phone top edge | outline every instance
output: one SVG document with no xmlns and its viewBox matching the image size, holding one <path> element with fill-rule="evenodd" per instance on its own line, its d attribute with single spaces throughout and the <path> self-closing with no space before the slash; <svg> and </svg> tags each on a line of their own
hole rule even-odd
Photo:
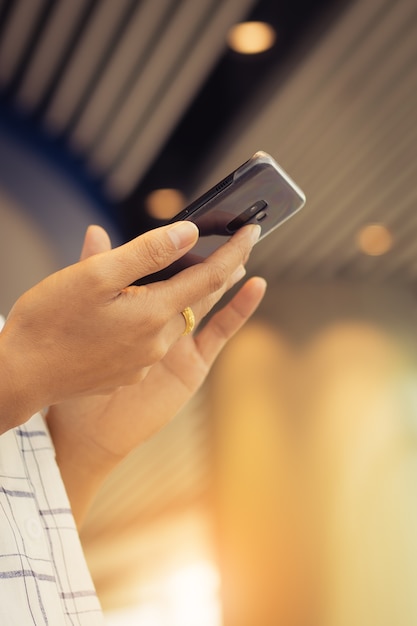
<svg viewBox="0 0 417 626">
<path fill-rule="evenodd" d="M 306 196 L 302 190 L 288 174 L 277 162 L 272 156 L 264 151 L 259 150 L 249 159 L 243 164 L 235 170 L 234 174 L 235 180 L 236 180 L 242 176 L 253 167 L 254 163 L 258 163 L 260 166 L 265 165 L 272 166 L 293 189 L 300 197 L 304 206 L 306 200 Z"/>
<path fill-rule="evenodd" d="M 265 152 L 261 151 L 257 151 L 256 153 L 241 165 L 235 169 L 233 174 L 236 181 L 238 179 L 253 168 L 254 164 L 260 165 L 265 164 L 272 165 L 275 169 L 279 169 L 278 165 L 275 161 L 270 155 Z"/>
</svg>

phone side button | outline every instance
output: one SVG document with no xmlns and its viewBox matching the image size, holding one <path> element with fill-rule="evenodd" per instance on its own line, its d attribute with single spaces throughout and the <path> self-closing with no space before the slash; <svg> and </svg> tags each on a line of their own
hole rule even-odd
<svg viewBox="0 0 417 626">
<path fill-rule="evenodd" d="M 267 212 L 264 210 L 262 210 L 258 212 L 255 217 L 258 222 L 263 220 L 263 219 L 267 217 Z"/>
</svg>

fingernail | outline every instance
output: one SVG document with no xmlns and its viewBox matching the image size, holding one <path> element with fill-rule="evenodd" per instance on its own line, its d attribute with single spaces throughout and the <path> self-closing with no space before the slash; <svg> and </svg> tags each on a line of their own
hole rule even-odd
<svg viewBox="0 0 417 626">
<path fill-rule="evenodd" d="M 176 249 L 181 249 L 189 245 L 195 241 L 198 235 L 198 229 L 194 223 L 187 221 L 182 221 L 176 223 L 169 227 L 168 231 L 168 235 L 173 243 Z"/>
<path fill-rule="evenodd" d="M 236 283 L 246 275 L 246 270 L 244 266 L 240 265 L 233 273 L 231 277 L 231 281 L 233 285 Z"/>
</svg>

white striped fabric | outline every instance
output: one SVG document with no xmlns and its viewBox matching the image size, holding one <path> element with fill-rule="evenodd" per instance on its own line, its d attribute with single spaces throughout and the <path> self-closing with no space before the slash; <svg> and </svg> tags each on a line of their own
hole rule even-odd
<svg viewBox="0 0 417 626">
<path fill-rule="evenodd" d="M 104 622 L 101 610 L 85 560 L 70 506 L 55 458 L 53 445 L 42 415 L 36 414 L 27 423 L 0 436 L 0 625 L 5 626 L 49 625 L 54 626 L 102 626 Z"/>
</svg>

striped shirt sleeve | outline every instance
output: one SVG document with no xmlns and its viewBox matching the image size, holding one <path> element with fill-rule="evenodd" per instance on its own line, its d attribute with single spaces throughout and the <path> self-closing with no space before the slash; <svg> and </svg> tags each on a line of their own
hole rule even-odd
<svg viewBox="0 0 417 626">
<path fill-rule="evenodd" d="M 0 436 L 0 622 L 1 626 L 32 625 L 71 626 L 103 626 L 104 622 L 101 610 L 84 556 L 70 506 L 55 458 L 54 447 L 42 414 L 36 414 L 27 423 Z"/>
</svg>

